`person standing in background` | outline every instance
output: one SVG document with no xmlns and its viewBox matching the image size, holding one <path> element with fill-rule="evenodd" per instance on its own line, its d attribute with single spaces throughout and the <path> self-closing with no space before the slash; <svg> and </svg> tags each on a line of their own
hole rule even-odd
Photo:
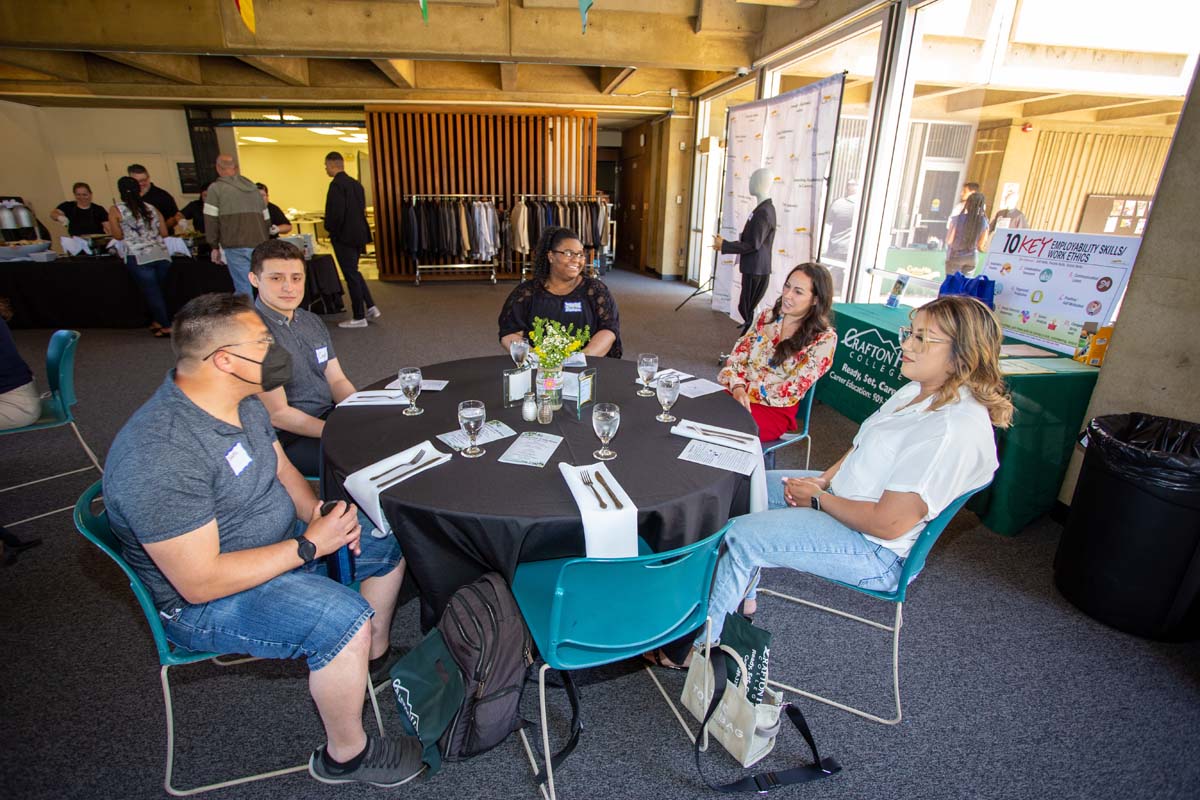
<svg viewBox="0 0 1200 800">
<path fill-rule="evenodd" d="M 770 170 L 763 168 L 752 173 L 749 182 L 749 192 L 758 202 L 742 231 L 738 241 L 726 241 L 718 234 L 713 237 L 713 247 L 723 254 L 737 254 L 739 258 L 739 269 L 741 273 L 741 288 L 738 305 L 738 310 L 743 319 L 739 336 L 744 335 L 755 322 L 757 305 L 765 294 L 770 281 L 773 244 L 777 222 L 776 212 L 769 194 L 773 175 Z"/>
<path fill-rule="evenodd" d="M 87 183 L 77 181 L 72 188 L 75 200 L 63 202 L 50 213 L 51 219 L 66 226 L 70 236 L 98 235 L 107 233 L 108 214 L 105 209 L 92 203 L 92 191 Z"/>
<path fill-rule="evenodd" d="M 270 226 L 269 230 L 270 238 L 275 239 L 282 235 L 289 234 L 292 230 L 292 224 L 283 211 L 276 205 L 270 201 L 268 187 L 259 181 L 255 183 L 267 207 Z"/>
<path fill-rule="evenodd" d="M 171 323 L 166 304 L 164 290 L 171 264 L 169 252 L 164 241 L 167 231 L 162 215 L 156 207 L 145 201 L 136 179 L 127 176 L 119 179 L 117 185 L 120 202 L 109 209 L 109 227 L 114 239 L 123 240 L 126 248 L 126 267 L 141 291 L 149 308 L 152 321 L 150 329 L 157 338 L 168 338 L 171 333 Z"/>
<path fill-rule="evenodd" d="M 329 234 L 336 259 L 345 280 L 352 301 L 352 319 L 337 323 L 342 328 L 366 328 L 369 320 L 375 320 L 383 316 L 374 303 L 369 289 L 358 268 L 359 256 L 372 238 L 365 211 L 365 193 L 361 184 L 345 172 L 344 158 L 338 151 L 327 153 L 325 160 L 325 171 L 332 179 L 327 194 L 324 224 Z"/>
<path fill-rule="evenodd" d="M 138 184 L 143 201 L 155 207 L 160 212 L 169 233 L 173 228 L 180 218 L 179 209 L 173 196 L 168 192 L 153 184 L 147 169 L 143 165 L 134 163 L 128 166 L 127 175 L 135 180 Z"/>
<path fill-rule="evenodd" d="M 191 201 L 184 206 L 180 212 L 183 219 L 188 220 L 192 225 L 194 230 L 201 234 L 205 233 L 204 214 L 203 207 L 207 198 L 207 194 L 210 184 L 206 184 L 201 190 L 199 199 Z"/>
<path fill-rule="evenodd" d="M 210 184 L 204 206 L 206 240 L 213 248 L 212 257 L 213 263 L 226 265 L 234 285 L 234 292 L 253 299 L 253 289 L 249 279 L 253 248 L 269 238 L 269 216 L 265 202 L 255 184 L 240 174 L 236 157 L 221 153 L 215 163 L 218 179 Z"/>
<path fill-rule="evenodd" d="M 977 264 L 977 252 L 983 252 L 989 229 L 984 194 L 974 191 L 966 199 L 962 212 L 949 220 L 947 230 L 945 272 L 947 276 L 960 271 L 967 275 L 971 275 Z"/>
</svg>

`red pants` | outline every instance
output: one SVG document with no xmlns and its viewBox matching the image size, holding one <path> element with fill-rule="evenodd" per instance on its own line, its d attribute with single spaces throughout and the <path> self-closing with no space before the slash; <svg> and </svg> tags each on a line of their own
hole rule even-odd
<svg viewBox="0 0 1200 800">
<path fill-rule="evenodd" d="M 785 433 L 793 431 L 797 428 L 796 417 L 798 406 L 782 407 L 768 406 L 752 402 L 750 406 L 751 413 L 759 427 L 759 437 L 762 442 L 769 442 L 777 440 Z"/>
</svg>

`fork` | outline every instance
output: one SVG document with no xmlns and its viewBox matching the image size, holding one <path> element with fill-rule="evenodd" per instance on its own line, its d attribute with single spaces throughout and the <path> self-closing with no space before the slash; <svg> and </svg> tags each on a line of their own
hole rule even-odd
<svg viewBox="0 0 1200 800">
<path fill-rule="evenodd" d="M 424 448 L 422 447 L 410 461 L 395 466 L 383 472 L 373 476 L 370 476 L 369 481 L 374 482 L 401 469 L 406 466 L 410 466 L 419 462 L 424 455 Z"/>
<path fill-rule="evenodd" d="M 607 509 L 607 505 L 600 495 L 593 482 L 590 476 L 586 471 L 582 471 L 580 474 L 583 484 L 593 491 L 593 493 L 599 504 L 601 509 Z"/>
</svg>

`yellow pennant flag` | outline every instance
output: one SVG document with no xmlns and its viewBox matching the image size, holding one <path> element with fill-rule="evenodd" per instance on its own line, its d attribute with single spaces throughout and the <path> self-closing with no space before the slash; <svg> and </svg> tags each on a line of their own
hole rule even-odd
<svg viewBox="0 0 1200 800">
<path fill-rule="evenodd" d="M 256 34 L 256 25 L 253 4 L 253 0 L 232 0 L 237 8 L 244 23 L 252 34 Z"/>
</svg>

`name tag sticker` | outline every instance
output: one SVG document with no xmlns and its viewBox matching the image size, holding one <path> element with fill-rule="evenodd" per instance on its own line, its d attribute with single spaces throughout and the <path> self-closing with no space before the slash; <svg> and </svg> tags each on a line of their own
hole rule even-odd
<svg viewBox="0 0 1200 800">
<path fill-rule="evenodd" d="M 328 352 L 327 347 L 320 347 L 315 349 L 316 358 L 318 363 L 321 364 L 328 362 Z"/>
<path fill-rule="evenodd" d="M 582 301 L 564 301 L 564 313 L 582 313 Z"/>
<path fill-rule="evenodd" d="M 252 459 L 244 448 L 242 443 L 238 441 L 227 453 L 225 458 L 235 475 L 240 475 L 251 462 Z"/>
</svg>

